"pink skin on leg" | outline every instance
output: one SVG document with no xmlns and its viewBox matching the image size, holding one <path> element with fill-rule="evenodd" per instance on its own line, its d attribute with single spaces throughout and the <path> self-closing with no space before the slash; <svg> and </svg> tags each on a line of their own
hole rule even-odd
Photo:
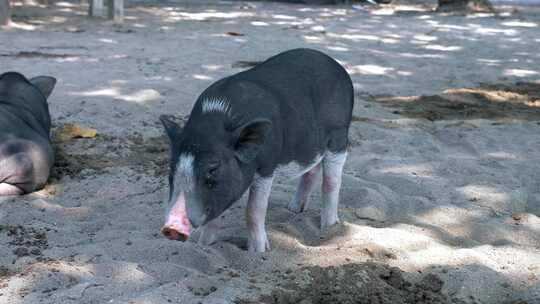
<svg viewBox="0 0 540 304">
<path fill-rule="evenodd" d="M 342 173 L 344 164 L 346 160 L 347 154 L 346 152 L 337 153 L 327 152 L 323 160 L 323 180 L 322 189 L 323 207 L 321 211 L 321 229 L 324 230 L 333 225 L 339 222 L 338 209 L 339 195 L 342 179 Z"/>
<path fill-rule="evenodd" d="M 161 232 L 168 238 L 172 240 L 185 241 L 188 239 L 191 233 L 191 225 L 187 216 L 185 195 L 182 191 L 178 197 L 176 201 L 172 207 L 169 211 L 166 217 L 166 221 L 164 225 L 161 229 Z"/>
<path fill-rule="evenodd" d="M 321 163 L 319 163 L 311 169 L 302 175 L 297 188 L 294 198 L 289 202 L 288 209 L 293 212 L 298 213 L 302 212 L 306 209 L 309 202 L 309 198 L 317 180 L 319 174 L 321 170 Z"/>
<path fill-rule="evenodd" d="M 248 252 L 255 253 L 263 252 L 269 248 L 269 244 L 265 227 L 265 220 L 269 197 L 273 180 L 273 176 L 269 177 L 263 177 L 256 175 L 249 191 L 246 214 L 247 218 L 248 236 Z"/>
</svg>

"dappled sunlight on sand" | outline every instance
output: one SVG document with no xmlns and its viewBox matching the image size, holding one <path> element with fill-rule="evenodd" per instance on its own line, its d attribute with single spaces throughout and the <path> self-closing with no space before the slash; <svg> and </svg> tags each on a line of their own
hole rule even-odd
<svg viewBox="0 0 540 304">
<path fill-rule="evenodd" d="M 462 47 L 460 46 L 446 46 L 442 45 L 430 44 L 431 45 L 426 45 L 421 47 L 429 50 L 446 51 L 452 52 L 453 51 L 458 51 L 462 50 Z"/>
<path fill-rule="evenodd" d="M 254 26 L 270 26 L 270 24 L 266 22 L 260 21 L 252 21 L 250 24 Z"/>
<path fill-rule="evenodd" d="M 506 69 L 503 75 L 508 76 L 525 77 L 529 76 L 538 75 L 539 72 L 535 70 L 521 69 Z"/>
<path fill-rule="evenodd" d="M 214 79 L 210 76 L 199 74 L 194 74 L 191 76 L 195 79 L 200 80 L 212 80 Z"/>
<path fill-rule="evenodd" d="M 474 31 L 477 33 L 485 35 L 497 35 L 502 34 L 506 36 L 515 36 L 519 34 L 519 32 L 515 30 L 498 29 L 494 28 L 479 28 Z"/>
<path fill-rule="evenodd" d="M 328 37 L 333 38 L 339 38 L 347 40 L 358 41 L 366 40 L 369 41 L 374 41 L 392 44 L 400 42 L 399 41 L 399 36 L 397 37 L 398 39 L 391 37 L 389 38 L 385 37 L 381 37 L 374 35 L 349 34 L 342 34 L 328 33 Z"/>
<path fill-rule="evenodd" d="M 345 52 L 349 51 L 349 48 L 342 46 L 326 46 L 326 49 L 339 52 Z"/>
<path fill-rule="evenodd" d="M 274 15 L 271 17 L 275 19 L 290 20 L 294 20 L 299 19 L 295 16 L 285 15 L 277 14 L 275 15 Z"/>
<path fill-rule="evenodd" d="M 99 38 L 101 39 L 97 39 L 101 42 L 109 44 L 118 44 L 118 42 L 116 40 L 107 38 Z"/>
<path fill-rule="evenodd" d="M 355 65 L 357 66 L 352 66 L 347 68 L 348 73 L 353 75 L 357 74 L 364 75 L 385 75 L 389 73 L 390 72 L 394 71 L 394 69 L 389 67 L 384 67 L 376 65 Z"/>
<path fill-rule="evenodd" d="M 490 66 L 499 66 L 501 62 L 501 60 L 497 59 L 488 59 L 478 58 L 477 61 Z"/>
<path fill-rule="evenodd" d="M 409 176 L 412 175 L 416 177 L 423 178 L 432 178 L 434 174 L 433 169 L 431 164 L 422 164 L 410 165 L 405 164 L 397 166 L 386 167 L 380 170 L 381 173 L 396 174 L 405 175 Z"/>
<path fill-rule="evenodd" d="M 110 87 L 112 88 L 107 88 L 90 91 L 82 92 L 72 92 L 68 95 L 77 96 L 101 96 L 112 97 L 115 99 L 131 102 L 138 103 L 145 103 L 151 101 L 156 100 L 161 98 L 161 94 L 157 91 L 153 89 L 147 89 L 139 90 L 130 94 L 122 94 L 121 88 L 117 87 Z"/>
<path fill-rule="evenodd" d="M 512 27 L 538 27 L 538 24 L 533 22 L 529 22 L 516 20 L 514 21 L 510 21 L 504 22 L 501 24 L 507 26 Z"/>
<path fill-rule="evenodd" d="M 519 156 L 514 153 L 512 153 L 504 151 L 499 151 L 495 152 L 491 152 L 484 154 L 485 159 L 486 158 L 502 160 L 525 160 L 525 158 Z"/>
<path fill-rule="evenodd" d="M 431 227 L 444 227 L 446 226 L 451 227 L 451 231 L 455 234 L 468 234 L 468 227 L 463 223 L 469 223 L 471 224 L 479 218 L 486 215 L 484 211 L 474 210 L 468 212 L 464 212 L 464 208 L 462 206 L 450 205 L 439 205 L 441 206 L 436 206 L 425 212 L 412 216 L 415 220 L 417 224 L 429 225 Z M 437 233 L 431 233 L 432 237 L 437 237 Z M 437 226 L 433 224 L 437 222 Z"/>
<path fill-rule="evenodd" d="M 429 42 L 438 40 L 438 37 L 434 36 L 426 35 L 415 35 L 412 37 L 416 40 L 422 41 L 425 42 Z"/>
<path fill-rule="evenodd" d="M 202 21 L 215 18 L 222 19 L 233 19 L 247 17 L 251 17 L 255 15 L 253 13 L 243 12 L 226 12 L 228 13 L 220 12 L 204 12 L 198 13 L 182 12 L 178 12 L 174 11 L 169 14 L 169 17 L 165 20 L 170 22 L 172 21 L 189 20 L 198 21 Z"/>
<path fill-rule="evenodd" d="M 468 185 L 458 188 L 458 192 L 462 193 L 468 200 L 474 204 L 489 206 L 503 206 L 509 203 L 512 203 L 509 194 L 493 186 L 482 185 L 478 185 L 472 184 L 473 185 Z"/>
</svg>

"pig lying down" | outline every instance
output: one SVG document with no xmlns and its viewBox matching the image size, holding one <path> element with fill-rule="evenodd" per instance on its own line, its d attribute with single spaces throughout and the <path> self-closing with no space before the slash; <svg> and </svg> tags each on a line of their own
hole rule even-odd
<svg viewBox="0 0 540 304">
<path fill-rule="evenodd" d="M 41 189 L 45 184 L 49 176 L 54 159 L 49 135 L 51 123 L 47 100 L 55 85 L 56 81 L 53 77 L 41 76 L 28 80 L 21 74 L 14 72 L 10 72 L 0 75 L 0 196 L 11 195 L 21 195 Z"/>
<path fill-rule="evenodd" d="M 204 91 L 196 101 L 189 119 L 183 129 L 166 117 L 161 118 L 171 142 L 171 151 L 168 205 L 162 233 L 170 239 L 185 241 L 195 227 L 203 226 L 202 243 L 211 242 L 213 233 L 217 225 L 217 218 L 249 189 L 247 206 L 248 248 L 249 252 L 264 252 L 269 246 L 265 226 L 265 217 L 273 179 L 279 177 L 291 178 L 301 177 L 296 193 L 288 207 L 295 212 L 302 212 L 307 206 L 309 197 L 318 175 L 322 171 L 322 189 L 323 205 L 321 213 L 321 228 L 324 229 L 338 222 L 338 204 L 342 170 L 347 156 L 348 131 L 351 120 L 354 99 L 352 82 L 344 68 L 331 58 L 320 52 L 308 49 L 294 49 L 277 55 L 251 69 L 217 81 Z"/>
</svg>

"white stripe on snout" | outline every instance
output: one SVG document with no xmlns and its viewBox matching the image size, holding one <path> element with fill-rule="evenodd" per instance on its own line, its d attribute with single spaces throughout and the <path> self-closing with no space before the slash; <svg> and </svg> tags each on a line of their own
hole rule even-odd
<svg viewBox="0 0 540 304">
<path fill-rule="evenodd" d="M 183 153 L 179 156 L 173 178 L 172 191 L 172 196 L 167 196 L 165 200 L 166 204 L 165 213 L 165 218 L 168 219 L 171 211 L 177 202 L 180 196 L 184 197 L 189 194 L 193 193 L 194 183 L 194 155 L 187 153 Z"/>
<path fill-rule="evenodd" d="M 172 196 L 168 197 L 166 201 L 167 205 L 165 212 L 166 218 L 174 205 L 182 191 L 185 193 L 192 192 L 194 180 L 194 169 L 193 165 L 194 161 L 194 155 L 187 153 L 182 153 L 179 157 L 173 179 L 172 192 Z"/>
<path fill-rule="evenodd" d="M 202 113 L 219 112 L 223 113 L 228 114 L 230 110 L 230 104 L 227 99 L 223 98 L 215 97 L 210 97 L 212 98 L 207 98 L 203 100 L 202 105 Z"/>
<path fill-rule="evenodd" d="M 193 188 L 194 178 L 194 155 L 187 153 L 182 153 L 179 157 L 174 178 L 174 182 L 175 192 L 182 191 L 186 192 L 190 192 Z"/>
</svg>

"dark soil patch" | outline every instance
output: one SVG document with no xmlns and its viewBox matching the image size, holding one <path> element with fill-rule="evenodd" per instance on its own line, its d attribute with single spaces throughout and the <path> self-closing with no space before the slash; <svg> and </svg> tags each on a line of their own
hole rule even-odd
<svg viewBox="0 0 540 304">
<path fill-rule="evenodd" d="M 373 97 L 373 101 L 378 102 L 395 109 L 394 113 L 415 118 L 424 118 L 432 121 L 454 119 L 489 119 L 494 120 L 517 119 L 531 121 L 540 120 L 540 84 L 536 83 L 519 82 L 512 85 L 499 84 L 491 85 L 482 85 L 476 88 L 468 88 L 447 90 L 440 94 L 431 96 L 410 96 L 406 97 L 386 96 L 379 96 Z"/>
<path fill-rule="evenodd" d="M 10 275 L 11 274 L 10 270 L 6 267 L 4 266 L 0 266 L 0 279 L 3 279 L 1 278 L 6 277 Z"/>
<path fill-rule="evenodd" d="M 12 271 L 8 268 L 6 266 L 0 265 L 0 290 L 2 289 L 8 287 L 8 283 L 7 282 L 9 278 L 15 274 L 16 273 Z M 2 292 L 0 291 L 0 297 L 2 294 Z"/>
<path fill-rule="evenodd" d="M 303 268 L 297 271 L 288 271 L 281 275 L 283 282 L 282 287 L 274 290 L 270 296 L 266 296 L 256 301 L 237 300 L 237 304 L 259 303 L 274 304 L 372 304 L 436 304 L 457 303 L 441 292 L 444 282 L 434 274 L 426 274 L 420 281 L 413 283 L 404 279 L 403 273 L 400 269 L 382 264 L 368 262 L 360 264 L 350 264 L 339 266 L 321 267 L 317 266 Z"/>
<path fill-rule="evenodd" d="M 436 11 L 442 13 L 466 14 L 481 13 L 496 13 L 496 11 L 488 0 L 439 0 L 438 3 L 439 4 Z"/>
<path fill-rule="evenodd" d="M 52 170 L 51 179 L 60 180 L 63 176 L 77 177 L 83 170 L 88 169 L 100 172 L 107 168 L 118 167 L 128 167 L 133 169 L 138 172 L 142 172 L 146 173 L 151 172 L 157 176 L 166 175 L 168 171 L 169 149 L 168 139 L 164 136 L 146 139 L 139 135 L 124 137 L 115 137 L 103 135 L 99 135 L 94 138 L 86 138 L 74 139 L 64 142 L 54 142 L 55 154 L 55 164 Z"/>
<path fill-rule="evenodd" d="M 47 53 L 36 51 L 19 51 L 21 52 L 11 53 L 6 53 L 0 54 L 0 57 L 5 57 L 26 58 L 42 58 L 51 59 L 64 58 L 62 59 L 69 58 L 76 58 L 80 57 L 78 55 L 68 54 Z"/>
<path fill-rule="evenodd" d="M 8 244 L 16 248 L 12 251 L 17 257 L 30 256 L 41 256 L 43 250 L 48 248 L 48 244 L 47 235 L 45 231 L 31 227 L 25 227 L 21 225 L 13 226 L 8 225 L 4 226 L 0 226 L 0 232 L 5 232 L 12 240 Z"/>
</svg>

